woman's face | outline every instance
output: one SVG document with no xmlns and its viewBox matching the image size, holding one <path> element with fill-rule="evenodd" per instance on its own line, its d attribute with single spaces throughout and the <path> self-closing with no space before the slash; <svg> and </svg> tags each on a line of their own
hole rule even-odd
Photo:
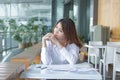
<svg viewBox="0 0 120 80">
<path fill-rule="evenodd" d="M 66 40 L 62 27 L 61 23 L 60 22 L 55 26 L 54 31 L 54 33 L 53 33 L 56 38 L 60 41 Z"/>
</svg>

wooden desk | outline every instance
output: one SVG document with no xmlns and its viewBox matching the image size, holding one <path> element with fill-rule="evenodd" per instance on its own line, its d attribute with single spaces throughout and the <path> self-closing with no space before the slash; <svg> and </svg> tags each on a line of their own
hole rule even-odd
<svg viewBox="0 0 120 80">
<path fill-rule="evenodd" d="M 24 50 L 23 52 L 15 56 L 11 59 L 11 62 L 23 62 L 25 65 L 25 69 L 26 69 L 31 65 L 29 64 L 35 63 L 39 64 L 40 62 L 40 56 L 41 48 L 40 44 L 41 43 L 37 44 Z"/>
<path fill-rule="evenodd" d="M 22 63 L 18 63 L 14 62 L 10 63 L 12 62 L 8 62 L 4 63 L 0 63 L 0 80 L 20 80 L 19 76 L 21 72 L 23 72 L 25 68 L 25 65 Z"/>
</svg>

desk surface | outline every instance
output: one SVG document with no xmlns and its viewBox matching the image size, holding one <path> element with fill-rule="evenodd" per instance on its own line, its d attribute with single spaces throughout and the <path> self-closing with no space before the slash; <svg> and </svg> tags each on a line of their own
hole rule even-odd
<svg viewBox="0 0 120 80">
<path fill-rule="evenodd" d="M 36 65 L 32 65 L 25 71 L 21 74 L 20 78 L 31 78 L 38 79 L 42 78 L 47 79 L 90 79 L 94 80 L 92 79 L 102 80 L 102 78 L 100 74 L 101 73 L 98 73 L 95 69 L 90 67 L 87 63 L 80 63 L 82 64 L 70 65 L 51 65 L 47 66 L 38 64 Z"/>
</svg>

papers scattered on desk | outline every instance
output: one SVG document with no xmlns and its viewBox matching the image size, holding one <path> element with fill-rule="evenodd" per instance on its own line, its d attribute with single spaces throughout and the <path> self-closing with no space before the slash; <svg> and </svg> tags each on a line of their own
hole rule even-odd
<svg viewBox="0 0 120 80">
<path fill-rule="evenodd" d="M 79 68 L 75 68 L 69 71 L 73 71 L 82 72 L 91 71 L 96 70 L 98 69 L 92 68 L 81 68 L 77 69 Z"/>
<path fill-rule="evenodd" d="M 42 70 L 57 71 L 62 71 L 69 72 L 67 71 L 72 72 L 84 72 L 88 71 L 97 70 L 93 68 L 89 65 L 91 64 L 85 63 L 80 63 L 82 64 L 69 65 L 71 64 L 57 65 L 41 65 L 43 64 L 31 65 L 29 68 L 29 69 Z"/>
<path fill-rule="evenodd" d="M 97 70 L 94 68 L 72 68 L 66 67 L 68 68 L 62 67 L 63 68 L 59 67 L 61 68 L 47 68 L 47 70 L 58 71 L 64 71 L 77 72 L 83 72 Z"/>
</svg>

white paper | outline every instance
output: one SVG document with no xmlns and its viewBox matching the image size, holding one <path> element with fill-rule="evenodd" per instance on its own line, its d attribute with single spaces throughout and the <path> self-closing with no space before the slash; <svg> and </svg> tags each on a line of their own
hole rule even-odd
<svg viewBox="0 0 120 80">
<path fill-rule="evenodd" d="M 70 64 L 56 65 L 44 65 L 40 64 L 32 65 L 28 68 L 31 69 L 38 69 L 42 70 L 47 69 L 45 70 L 59 71 L 71 71 L 76 72 L 74 71 L 78 72 L 85 71 L 96 70 L 89 65 L 91 64 L 85 63 L 79 63 L 81 64 L 70 65 Z"/>
</svg>

